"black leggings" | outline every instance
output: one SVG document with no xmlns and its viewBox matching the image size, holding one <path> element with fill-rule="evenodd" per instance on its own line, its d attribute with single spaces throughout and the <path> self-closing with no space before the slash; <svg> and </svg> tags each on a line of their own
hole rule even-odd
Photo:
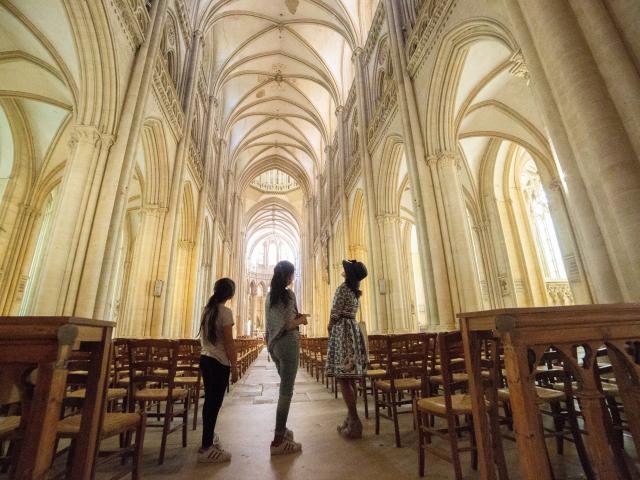
<svg viewBox="0 0 640 480">
<path fill-rule="evenodd" d="M 202 448 L 209 448 L 213 443 L 215 428 L 219 411 L 221 407 L 229 380 L 230 371 L 230 367 L 222 364 L 212 357 L 200 355 L 200 367 L 204 384 L 205 396 L 202 415 L 203 419 Z"/>
</svg>

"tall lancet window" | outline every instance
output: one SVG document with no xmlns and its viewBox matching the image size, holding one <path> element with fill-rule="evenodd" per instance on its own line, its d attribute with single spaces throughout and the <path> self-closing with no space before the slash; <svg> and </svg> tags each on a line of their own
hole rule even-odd
<svg viewBox="0 0 640 480">
<path fill-rule="evenodd" d="M 567 281 L 567 278 L 556 233 L 550 213 L 548 201 L 544 191 L 538 171 L 534 161 L 530 159 L 523 166 L 520 179 L 529 219 L 536 246 L 542 265 L 545 281 Z"/>
</svg>

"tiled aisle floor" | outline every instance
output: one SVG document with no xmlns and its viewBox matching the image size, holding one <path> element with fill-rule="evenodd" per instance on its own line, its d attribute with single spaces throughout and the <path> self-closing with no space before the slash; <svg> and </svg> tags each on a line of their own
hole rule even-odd
<svg viewBox="0 0 640 480">
<path fill-rule="evenodd" d="M 346 413 L 342 399 L 336 400 L 330 392 L 301 369 L 297 377 L 294 402 L 291 408 L 288 426 L 295 432 L 296 440 L 303 443 L 303 452 L 295 455 L 270 458 L 269 446 L 273 434 L 279 377 L 272 362 L 268 362 L 265 349 L 248 372 L 226 397 L 219 419 L 217 430 L 225 448 L 232 452 L 233 458 L 229 464 L 221 465 L 197 464 L 196 459 L 201 433 L 201 426 L 195 431 L 189 430 L 189 447 L 180 447 L 180 432 L 169 435 L 167 455 L 164 465 L 156 465 L 160 439 L 159 429 L 148 429 L 145 444 L 144 479 L 227 479 L 232 480 L 307 479 L 348 480 L 367 479 L 417 479 L 417 435 L 412 428 L 410 414 L 401 417 L 402 448 L 395 448 L 392 422 L 382 419 L 380 436 L 375 436 L 373 415 L 366 422 L 363 440 L 349 441 L 337 435 L 336 427 L 343 419 Z M 453 479 L 451 465 L 428 454 L 426 479 Z M 470 458 L 467 452 L 463 457 L 463 469 L 468 478 L 479 478 L 470 469 Z M 515 446 L 507 440 L 505 446 L 515 471 Z M 573 457 L 573 447 L 569 443 L 567 456 Z M 577 470 L 575 463 L 568 462 L 572 472 Z M 567 478 L 582 478 L 575 474 Z M 514 470 L 512 478 L 518 478 Z M 363 410 L 362 401 L 358 406 Z"/>
</svg>

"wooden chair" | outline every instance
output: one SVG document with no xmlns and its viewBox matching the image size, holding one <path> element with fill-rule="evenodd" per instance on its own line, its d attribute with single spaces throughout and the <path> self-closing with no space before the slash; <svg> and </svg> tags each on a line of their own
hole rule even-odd
<svg viewBox="0 0 640 480">
<path fill-rule="evenodd" d="M 86 360 L 70 360 L 68 363 L 69 372 L 67 376 L 67 385 L 63 406 L 79 409 L 82 405 L 85 399 L 87 391 L 86 388 L 87 373 L 88 366 Z M 106 403 L 108 412 L 117 411 L 126 412 L 128 391 L 126 388 L 110 386 L 107 388 Z M 111 361 L 111 380 L 109 384 L 113 384 L 113 364 Z M 114 358 L 113 344 L 111 354 Z"/>
<path fill-rule="evenodd" d="M 387 337 L 387 351 L 386 370 L 388 374 L 386 379 L 374 381 L 373 392 L 375 405 L 376 427 L 376 434 L 380 434 L 380 417 L 390 419 L 394 423 L 396 446 L 401 448 L 398 415 L 404 413 L 410 413 L 414 415 L 414 429 L 416 425 L 414 404 L 419 395 L 428 393 L 427 350 L 428 345 L 427 334 L 414 334 L 393 335 Z M 411 405 L 413 409 L 403 411 L 398 409 L 407 405 Z M 386 410 L 386 414 L 381 413 L 382 408 Z"/>
<path fill-rule="evenodd" d="M 369 394 L 373 395 L 373 382 L 376 380 L 382 380 L 387 376 L 387 370 L 383 368 L 386 364 L 387 346 L 387 335 L 369 335 L 368 338 L 369 351 L 368 349 L 369 363 L 369 368 L 362 376 L 358 385 L 358 389 L 363 398 L 365 410 L 365 418 L 369 419 L 368 398 Z"/>
<path fill-rule="evenodd" d="M 12 454 L 15 447 L 14 443 L 15 435 L 20 425 L 21 416 L 17 415 L 10 415 L 6 416 L 0 416 L 0 472 L 4 473 L 8 471 L 10 465 L 12 460 Z M 7 445 L 5 448 L 5 442 Z"/>
<path fill-rule="evenodd" d="M 189 390 L 176 385 L 176 375 L 179 352 L 179 342 L 174 340 L 130 340 L 128 346 L 130 373 L 130 411 L 133 411 L 136 402 L 140 407 L 141 412 L 146 412 L 148 407 L 154 404 L 158 405 L 158 411 L 154 415 L 165 420 L 159 425 L 153 423 L 146 426 L 159 426 L 163 428 L 159 458 L 159 465 L 164 462 L 166 448 L 167 436 L 178 429 L 182 428 L 182 446 L 187 447 L 189 399 Z M 172 428 L 171 423 L 175 417 L 182 417 L 182 422 Z M 178 403 L 182 403 L 182 408 L 176 409 Z M 164 411 L 161 410 L 164 405 Z"/>
<path fill-rule="evenodd" d="M 445 395 L 422 398 L 416 402 L 418 418 L 419 442 L 419 475 L 424 477 L 425 459 L 425 452 L 429 451 L 435 455 L 452 463 L 456 480 L 462 480 L 462 470 L 460 460 L 460 452 L 472 451 L 472 465 L 475 470 L 477 463 L 475 440 L 471 418 L 472 409 L 470 396 L 465 393 L 454 393 L 457 383 L 455 379 L 455 374 L 463 372 L 466 364 L 458 360 L 464 357 L 461 332 L 456 331 L 438 334 L 438 346 L 442 379 L 441 386 Z M 449 440 L 451 451 L 449 456 L 446 451 L 431 445 L 432 434 Z M 442 418 L 446 421 L 447 427 L 441 428 L 430 426 L 429 416 Z M 470 445 L 465 447 L 459 447 L 459 435 L 467 430 L 470 434 Z M 467 422 L 463 425 L 459 424 L 459 416 L 464 416 Z"/>
<path fill-rule="evenodd" d="M 193 423 L 192 429 L 196 431 L 202 383 L 201 371 L 199 366 L 201 347 L 200 341 L 195 339 L 183 339 L 179 341 L 179 354 L 176 372 L 175 385 L 188 389 L 190 401 L 194 408 Z"/>
<path fill-rule="evenodd" d="M 132 412 L 105 412 L 103 416 L 100 437 L 100 441 L 117 435 L 121 435 L 120 448 L 110 451 L 100 449 L 98 455 L 101 459 L 96 465 L 104 463 L 115 457 L 122 458 L 124 463 L 129 456 L 133 457 L 131 469 L 132 479 L 136 480 L 141 478 L 143 448 L 146 420 L 144 411 L 136 413 Z M 74 411 L 79 410 L 80 413 L 75 413 L 60 420 L 57 427 L 58 438 L 70 439 L 71 443 L 68 456 L 70 460 L 76 447 L 76 440 L 79 436 L 82 417 L 82 409 L 86 393 L 86 384 L 87 376 L 77 372 L 88 370 L 89 357 L 79 352 L 74 354 L 68 364 L 70 371 L 67 377 L 67 389 L 74 388 L 71 393 L 84 392 L 84 394 L 66 395 L 64 405 L 71 405 Z M 107 406 L 110 395 L 109 390 L 123 390 L 121 389 L 107 389 Z M 131 436 L 135 431 L 135 442 L 131 444 Z M 111 478 L 118 478 L 126 473 L 126 471 L 120 475 Z M 111 396 L 115 395 L 111 391 Z M 126 397 L 126 389 L 124 393 Z"/>
</svg>

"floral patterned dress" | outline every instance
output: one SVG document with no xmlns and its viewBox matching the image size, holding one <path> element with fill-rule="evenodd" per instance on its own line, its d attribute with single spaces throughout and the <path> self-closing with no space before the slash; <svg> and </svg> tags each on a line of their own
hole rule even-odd
<svg viewBox="0 0 640 480">
<path fill-rule="evenodd" d="M 339 378 L 361 377 L 366 370 L 368 361 L 363 335 L 356 321 L 356 314 L 359 307 L 359 300 L 350 288 L 344 282 L 336 291 L 331 311 L 329 324 L 330 330 L 326 366 L 327 375 Z"/>
</svg>

